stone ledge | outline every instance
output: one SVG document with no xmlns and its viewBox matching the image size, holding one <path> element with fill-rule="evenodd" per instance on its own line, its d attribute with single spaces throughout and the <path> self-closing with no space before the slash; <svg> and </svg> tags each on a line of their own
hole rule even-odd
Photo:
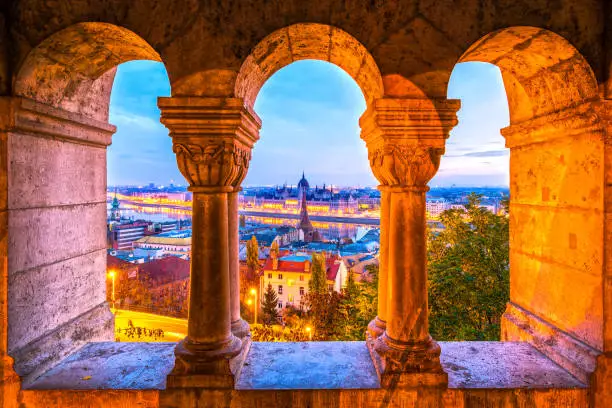
<svg viewBox="0 0 612 408">
<path fill-rule="evenodd" d="M 110 144 L 112 135 L 116 132 L 116 127 L 105 122 L 99 121 L 81 114 L 54 107 L 24 97 L 0 98 L 0 108 L 9 111 L 8 119 L 0 120 L 0 129 L 18 134 L 23 133 L 45 137 L 56 138 L 70 142 L 81 143 L 104 148 Z"/>
<path fill-rule="evenodd" d="M 380 389 L 379 381 L 369 356 L 365 342 L 264 343 L 254 342 L 236 387 L 238 391 L 291 390 L 355 390 Z M 175 343 L 126 343 L 102 342 L 88 344 L 40 377 L 26 388 L 33 390 L 100 390 L 104 389 L 139 390 L 165 390 L 166 375 L 173 369 Z M 573 390 L 586 389 L 585 385 L 579 381 L 527 343 L 505 342 L 441 342 L 442 353 L 441 358 L 442 364 L 449 377 L 449 389 L 468 389 L 481 390 L 490 389 Z M 92 376 L 87 380 L 82 379 L 87 376 Z"/>
</svg>

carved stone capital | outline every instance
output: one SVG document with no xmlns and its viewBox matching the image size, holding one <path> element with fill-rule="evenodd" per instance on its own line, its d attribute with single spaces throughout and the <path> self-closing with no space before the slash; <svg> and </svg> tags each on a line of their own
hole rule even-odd
<svg viewBox="0 0 612 408">
<path fill-rule="evenodd" d="M 240 98 L 215 98 L 181 97 L 179 98 L 159 98 L 158 104 L 162 112 L 161 122 L 169 129 L 173 142 L 173 150 L 176 155 L 178 167 L 193 189 L 200 188 L 226 188 L 230 191 L 239 186 L 246 175 L 250 161 L 252 147 L 258 139 L 261 122 L 255 113 L 244 106 Z"/>
<path fill-rule="evenodd" d="M 440 162 L 440 158 L 444 151 L 444 147 L 429 146 L 416 144 L 412 145 L 408 145 L 388 143 L 373 148 L 369 148 L 368 155 L 371 167 L 375 176 L 382 185 L 407 187 L 424 186 L 437 172 Z"/>
<path fill-rule="evenodd" d="M 370 164 L 374 174 L 382 185 L 406 187 L 423 186 L 435 175 L 439 166 L 441 156 L 444 152 L 445 141 L 448 137 L 450 131 L 457 123 L 456 113 L 461 103 L 456 100 L 416 99 L 385 99 L 377 99 L 360 118 L 361 136 L 366 143 Z"/>
</svg>

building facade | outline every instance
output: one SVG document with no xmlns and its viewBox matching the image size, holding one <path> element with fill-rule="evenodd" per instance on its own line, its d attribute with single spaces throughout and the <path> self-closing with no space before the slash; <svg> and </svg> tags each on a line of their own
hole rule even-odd
<svg viewBox="0 0 612 408">
<path fill-rule="evenodd" d="M 288 307 L 303 308 L 303 297 L 309 292 L 309 282 L 311 278 L 311 271 L 312 257 L 308 254 L 297 253 L 276 258 L 272 255 L 267 259 L 262 269 L 261 281 L 259 290 L 263 301 L 263 295 L 270 284 L 278 295 L 278 308 L 281 309 Z M 328 289 L 332 291 L 340 292 L 343 287 L 345 287 L 348 276 L 348 272 L 345 262 L 339 257 L 331 256 L 326 258 L 326 273 Z"/>
</svg>

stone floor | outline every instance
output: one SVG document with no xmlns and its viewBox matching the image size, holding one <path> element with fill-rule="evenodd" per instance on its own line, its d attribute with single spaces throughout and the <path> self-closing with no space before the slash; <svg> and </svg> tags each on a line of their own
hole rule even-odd
<svg viewBox="0 0 612 408">
<path fill-rule="evenodd" d="M 379 382 L 364 342 L 308 342 L 304 343 L 253 343 L 236 388 L 241 390 L 324 389 L 364 389 L 379 388 Z M 28 388 L 40 390 L 59 389 L 124 389 L 141 390 L 165 388 L 165 378 L 173 366 L 174 360 L 173 350 L 175 343 L 122 343 L 109 342 L 89 344 L 40 377 Z M 449 376 L 449 388 L 475 389 L 488 388 L 584 388 L 584 385 L 532 347 L 527 343 L 497 342 L 441 342 L 442 352 L 441 359 L 445 370 Z"/>
</svg>

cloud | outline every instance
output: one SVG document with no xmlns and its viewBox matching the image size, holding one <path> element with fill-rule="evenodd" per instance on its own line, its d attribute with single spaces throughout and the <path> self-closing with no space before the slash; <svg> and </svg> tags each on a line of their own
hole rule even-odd
<svg viewBox="0 0 612 408">
<path fill-rule="evenodd" d="M 466 157 L 500 157 L 509 155 L 509 150 L 507 149 L 503 149 L 501 150 L 496 150 L 482 151 L 472 152 L 461 155 L 461 156 Z"/>
</svg>

